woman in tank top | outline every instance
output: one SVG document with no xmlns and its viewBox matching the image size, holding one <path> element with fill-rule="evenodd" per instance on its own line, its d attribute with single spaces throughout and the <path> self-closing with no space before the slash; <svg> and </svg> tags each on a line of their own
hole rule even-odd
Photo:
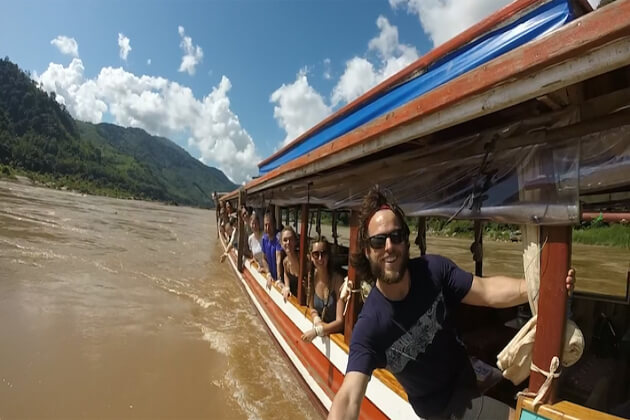
<svg viewBox="0 0 630 420">
<path fill-rule="evenodd" d="M 302 335 L 302 341 L 311 342 L 316 336 L 320 337 L 334 333 L 342 332 L 344 327 L 344 321 L 343 317 L 344 305 L 343 301 L 339 299 L 339 292 L 343 282 L 342 276 L 333 270 L 330 244 L 323 236 L 311 244 L 310 258 L 314 269 L 309 282 L 308 305 L 313 321 L 313 328 Z"/>
<path fill-rule="evenodd" d="M 263 267 L 263 254 L 261 246 L 262 236 L 260 221 L 256 212 L 254 210 L 250 217 L 250 227 L 252 232 L 248 239 L 248 246 L 251 253 L 252 258 L 258 266 L 259 270 Z"/>
<path fill-rule="evenodd" d="M 290 294 L 297 295 L 299 268 L 299 258 L 296 247 L 297 245 L 297 235 L 291 226 L 286 226 L 281 233 L 281 245 L 286 256 L 283 260 L 284 276 L 284 286 L 282 290 L 282 294 L 285 302 Z"/>
</svg>

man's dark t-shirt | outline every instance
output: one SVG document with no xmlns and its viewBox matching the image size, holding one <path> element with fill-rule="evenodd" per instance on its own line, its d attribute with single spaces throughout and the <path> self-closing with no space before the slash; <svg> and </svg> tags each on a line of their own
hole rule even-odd
<svg viewBox="0 0 630 420">
<path fill-rule="evenodd" d="M 450 405 L 467 404 L 454 395 L 454 389 L 463 387 L 472 392 L 455 393 L 467 396 L 474 392 L 476 385 L 474 374 L 464 347 L 456 334 L 453 323 L 453 312 L 471 287 L 473 276 L 458 267 L 449 259 L 435 255 L 427 255 L 409 261 L 408 267 L 411 281 L 409 293 L 402 301 L 389 301 L 375 286 L 367 298 L 353 331 L 347 368 L 347 372 L 357 371 L 370 376 L 375 368 L 385 368 L 393 373 L 408 394 L 409 402 L 420 417 L 427 417 L 445 414 L 445 408 L 456 410 L 460 408 Z"/>
</svg>

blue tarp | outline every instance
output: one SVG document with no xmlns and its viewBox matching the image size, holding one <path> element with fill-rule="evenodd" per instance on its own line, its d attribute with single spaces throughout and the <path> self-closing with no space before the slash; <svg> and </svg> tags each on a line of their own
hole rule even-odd
<svg viewBox="0 0 630 420">
<path fill-rule="evenodd" d="M 368 122 L 409 102 L 427 92 L 491 60 L 528 42 L 552 31 L 572 20 L 574 16 L 568 0 L 553 0 L 528 13 L 512 23 L 487 34 L 451 53 L 431 64 L 423 74 L 398 86 L 359 108 L 343 116 L 296 145 L 288 149 L 281 155 L 259 168 L 260 174 L 264 174 L 341 136 Z"/>
</svg>

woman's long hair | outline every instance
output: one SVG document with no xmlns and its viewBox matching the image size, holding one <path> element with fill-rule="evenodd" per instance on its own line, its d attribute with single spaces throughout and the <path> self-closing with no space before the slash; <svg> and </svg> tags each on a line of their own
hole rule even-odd
<svg viewBox="0 0 630 420">
<path fill-rule="evenodd" d="M 307 298 L 309 303 L 311 296 L 315 297 L 315 289 L 316 269 L 311 259 L 314 245 L 319 243 L 324 244 L 324 250 L 328 258 L 326 269 L 328 275 L 329 283 L 323 299 L 324 305 L 321 316 L 322 320 L 325 319 L 326 310 L 327 310 L 330 304 L 331 291 L 335 291 L 334 278 L 334 269 L 333 256 L 331 253 L 331 246 L 325 236 L 320 235 L 317 239 L 311 242 L 309 252 L 309 261 L 310 265 L 309 272 L 309 277 L 312 279 L 309 283 L 309 289 Z"/>
</svg>

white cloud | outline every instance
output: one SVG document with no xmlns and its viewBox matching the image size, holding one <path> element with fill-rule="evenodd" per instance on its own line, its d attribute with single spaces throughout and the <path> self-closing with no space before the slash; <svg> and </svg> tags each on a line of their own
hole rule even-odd
<svg viewBox="0 0 630 420">
<path fill-rule="evenodd" d="M 148 60 L 147 58 L 147 65 L 151 65 L 152 61 L 150 57 Z"/>
<path fill-rule="evenodd" d="M 331 113 L 331 108 L 327 105 L 322 97 L 313 87 L 309 85 L 306 70 L 304 69 L 297 74 L 296 81 L 288 85 L 283 84 L 280 88 L 273 92 L 270 98 L 270 102 L 274 103 L 274 117 L 280 126 L 286 131 L 286 136 L 282 144 L 287 144 L 312 127 L 319 122 L 325 117 Z"/>
<path fill-rule="evenodd" d="M 335 106 L 343 102 L 350 102 L 377 84 L 406 67 L 418 58 L 418 53 L 415 47 L 399 43 L 397 27 L 390 24 L 386 17 L 378 16 L 376 23 L 380 31 L 379 35 L 369 41 L 367 50 L 376 52 L 378 58 L 373 62 L 363 57 L 354 57 L 346 62 L 346 69 L 331 93 L 331 103 Z"/>
<path fill-rule="evenodd" d="M 331 71 L 331 62 L 330 58 L 325 58 L 323 61 L 324 66 L 324 70 L 323 75 L 324 79 L 329 80 L 332 78 Z"/>
<path fill-rule="evenodd" d="M 74 57 L 79 57 L 78 49 L 78 45 L 75 39 L 66 36 L 60 35 L 55 38 L 55 39 L 51 40 L 51 44 L 58 48 L 61 53 L 66 55 L 70 55 Z"/>
<path fill-rule="evenodd" d="M 433 42 L 434 46 L 438 46 L 481 20 L 500 8 L 510 3 L 513 0 L 479 0 L 475 1 L 465 0 L 389 0 L 390 6 L 394 8 L 406 6 L 409 13 L 417 14 L 421 24 L 425 32 Z"/>
<path fill-rule="evenodd" d="M 196 70 L 196 66 L 200 63 L 203 57 L 203 51 L 201 47 L 193 44 L 191 37 L 185 35 L 185 31 L 183 26 L 178 26 L 178 32 L 181 38 L 180 48 L 184 51 L 181 64 L 179 68 L 179 72 L 186 72 L 190 75 L 194 75 Z"/>
<path fill-rule="evenodd" d="M 126 61 L 129 53 L 132 49 L 130 45 L 130 39 L 123 34 L 119 32 L 118 37 L 119 54 L 122 59 Z"/>
<path fill-rule="evenodd" d="M 256 164 L 260 160 L 251 137 L 241 125 L 238 117 L 230 108 L 229 92 L 231 85 L 229 79 L 224 76 L 219 84 L 205 98 L 197 99 L 190 88 L 160 77 L 138 76 L 121 68 L 103 67 L 95 79 L 85 79 L 83 62 L 76 57 L 67 67 L 52 62 L 44 73 L 36 79 L 45 91 L 54 91 L 59 102 L 64 104 L 75 118 L 97 123 L 102 121 L 105 113 L 109 113 L 117 125 L 141 127 L 153 135 L 172 136 L 190 134 L 189 146 L 199 150 L 202 162 L 218 167 L 237 183 L 245 181 L 258 171 Z"/>
</svg>

